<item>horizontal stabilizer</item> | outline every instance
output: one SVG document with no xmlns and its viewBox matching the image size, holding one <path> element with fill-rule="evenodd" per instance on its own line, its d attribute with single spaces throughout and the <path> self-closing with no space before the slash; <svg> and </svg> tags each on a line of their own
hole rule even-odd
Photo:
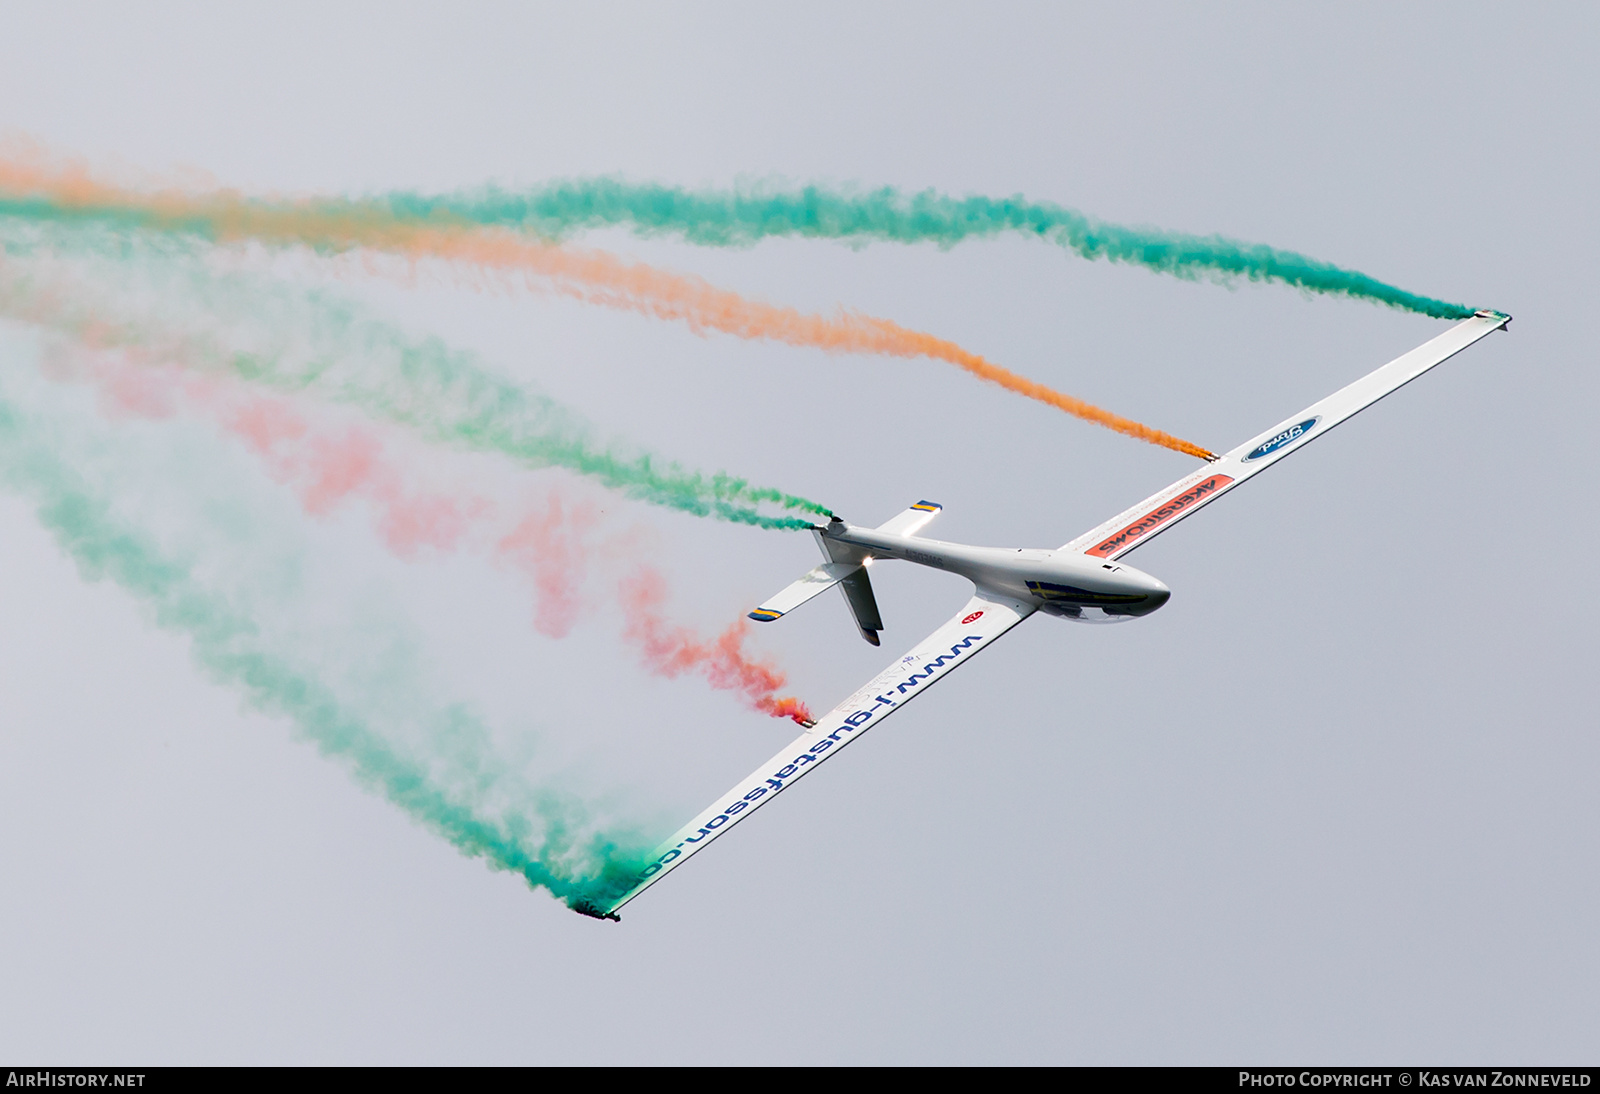
<svg viewBox="0 0 1600 1094">
<path fill-rule="evenodd" d="M 942 509 L 942 505 L 924 500 L 920 501 L 881 525 L 875 530 L 886 535 L 912 536 L 916 534 L 937 516 Z"/>
<path fill-rule="evenodd" d="M 812 529 L 819 547 L 828 561 L 818 566 L 749 613 L 749 618 L 762 622 L 774 621 L 831 587 L 842 582 L 841 589 L 862 637 L 874 646 L 879 644 L 878 632 L 884 628 L 865 566 L 872 556 L 867 550 L 842 543 L 823 534 L 822 529 Z M 927 525 L 942 509 L 942 505 L 924 500 L 916 503 L 875 530 L 884 534 L 909 537 Z"/>
<path fill-rule="evenodd" d="M 774 621 L 848 577 L 853 572 L 861 568 L 861 562 L 829 562 L 816 567 L 772 597 L 765 601 L 762 606 L 749 613 L 749 618 L 763 622 Z"/>
</svg>

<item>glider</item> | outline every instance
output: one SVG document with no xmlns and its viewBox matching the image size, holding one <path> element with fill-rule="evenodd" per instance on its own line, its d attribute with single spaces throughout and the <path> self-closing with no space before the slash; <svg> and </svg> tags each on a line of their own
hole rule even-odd
<svg viewBox="0 0 1600 1094">
<path fill-rule="evenodd" d="M 948 622 L 849 697 L 657 848 L 628 890 L 606 904 L 582 903 L 573 910 L 598 918 L 615 919 L 624 905 L 838 752 L 1038 611 L 1081 622 L 1123 622 L 1155 611 L 1167 601 L 1171 591 L 1158 580 L 1117 560 L 1489 333 L 1508 327 L 1511 316 L 1487 309 L 1219 457 L 1193 473 L 1056 550 L 976 547 L 931 540 L 916 534 L 940 513 L 941 506 L 922 500 L 877 528 L 856 527 L 836 517 L 813 531 L 825 561 L 749 614 L 758 621 L 775 621 L 832 586 L 840 587 L 862 637 L 876 646 L 882 625 L 867 572 L 877 560 L 898 559 L 955 573 L 972 580 L 975 594 Z"/>
</svg>

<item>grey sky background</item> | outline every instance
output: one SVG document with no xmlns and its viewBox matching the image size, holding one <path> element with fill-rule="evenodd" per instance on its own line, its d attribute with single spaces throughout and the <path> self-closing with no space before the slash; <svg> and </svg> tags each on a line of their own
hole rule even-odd
<svg viewBox="0 0 1600 1094">
<path fill-rule="evenodd" d="M 1130 559 L 1174 588 L 1169 606 L 1134 625 L 1092 629 L 1039 618 L 631 906 L 620 925 L 595 923 L 454 851 L 193 669 L 183 639 L 154 629 L 115 586 L 85 583 L 17 498 L 0 508 L 0 1057 L 51 1063 L 877 1063 L 1592 1062 L 1600 1042 L 1600 850 L 1594 674 L 1596 395 L 1593 340 L 1596 14 L 1584 5 L 1117 6 L 477 6 L 275 5 L 8 5 L 0 17 L 0 125 L 101 163 L 200 168 L 249 191 L 356 192 L 610 172 L 692 185 L 781 178 L 1030 195 L 1111 219 L 1256 240 L 1347 265 L 1415 291 L 1512 312 L 1515 322 Z M 1076 421 L 934 363 L 842 356 L 741 341 L 535 295 L 359 288 L 410 328 L 442 334 L 655 451 L 820 499 L 856 522 L 876 523 L 923 496 L 946 505 L 935 534 L 958 541 L 1054 547 L 1185 473 L 1192 462 Z M 727 253 L 606 233 L 585 241 L 801 308 L 854 307 L 947 337 L 1033 378 L 1222 451 L 1444 329 L 1420 317 L 1250 285 L 1232 291 L 1084 261 L 1018 238 L 939 249 L 776 242 Z M 792 735 L 696 683 L 646 677 L 601 616 L 562 644 L 532 635 L 507 576 L 471 563 L 395 565 L 349 530 L 339 565 L 381 576 L 437 654 L 440 677 L 492 710 L 587 750 L 593 765 L 691 815 Z M 813 706 L 826 709 L 949 615 L 966 589 L 944 574 L 875 569 L 885 648 L 862 644 L 832 596 L 757 635 Z M 811 542 L 618 503 L 617 519 L 645 527 L 686 622 L 719 627 L 814 564 Z"/>
</svg>

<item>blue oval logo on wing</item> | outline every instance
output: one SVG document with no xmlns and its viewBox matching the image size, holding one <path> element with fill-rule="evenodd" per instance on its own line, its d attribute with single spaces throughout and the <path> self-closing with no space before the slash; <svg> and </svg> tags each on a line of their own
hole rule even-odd
<svg viewBox="0 0 1600 1094">
<path fill-rule="evenodd" d="M 1320 417 L 1315 417 L 1296 424 L 1285 429 L 1267 441 L 1253 449 L 1242 458 L 1246 462 L 1262 458 L 1296 442 L 1312 430 L 1320 422 Z"/>
</svg>

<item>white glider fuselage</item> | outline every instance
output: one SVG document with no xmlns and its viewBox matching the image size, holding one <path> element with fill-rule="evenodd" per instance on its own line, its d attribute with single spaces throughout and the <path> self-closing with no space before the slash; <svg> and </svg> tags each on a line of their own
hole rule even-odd
<svg viewBox="0 0 1600 1094">
<path fill-rule="evenodd" d="M 1114 622 L 1145 615 L 1161 607 L 1170 597 L 1170 589 L 1158 579 L 1125 564 L 1089 557 L 1079 552 L 1042 549 L 981 547 L 890 533 L 851 525 L 837 518 L 817 531 L 823 540 L 857 550 L 868 559 L 896 559 L 951 572 L 971 580 L 979 590 L 1018 600 L 1044 611 L 1080 622 Z"/>
</svg>

